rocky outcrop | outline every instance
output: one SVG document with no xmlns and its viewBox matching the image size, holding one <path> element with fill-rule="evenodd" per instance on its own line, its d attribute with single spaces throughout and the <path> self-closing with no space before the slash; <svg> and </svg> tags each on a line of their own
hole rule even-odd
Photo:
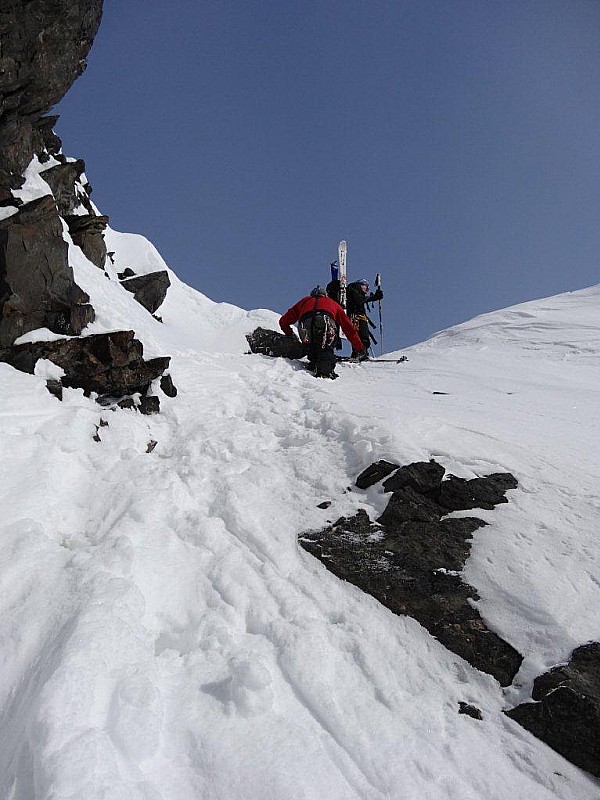
<svg viewBox="0 0 600 800">
<path fill-rule="evenodd" d="M 16 339 L 26 332 L 45 327 L 58 334 L 78 337 L 95 315 L 88 297 L 75 282 L 73 272 L 68 263 L 68 246 L 63 237 L 63 221 L 67 223 L 72 240 L 92 263 L 103 269 L 108 255 L 103 233 L 109 218 L 98 214 L 90 200 L 91 187 L 83 180 L 84 161 L 69 161 L 61 154 L 61 141 L 52 129 L 58 117 L 46 115 L 85 68 L 85 60 L 102 16 L 102 0 L 5 0 L 0 8 L 0 205 L 18 210 L 0 221 L 0 360 L 31 373 L 38 358 L 50 359 L 66 372 L 62 379 L 48 381 L 48 389 L 60 400 L 64 387 L 78 387 L 104 401 L 135 405 L 132 395 L 142 397 L 137 406 L 144 413 L 155 413 L 159 408 L 159 398 L 149 392 L 152 382 L 162 375 L 166 393 L 177 394 L 171 380 L 163 375 L 171 359 L 165 357 L 144 361 L 141 343 L 128 331 L 15 346 Z M 24 184 L 23 173 L 35 155 L 48 168 L 40 172 L 52 193 L 25 204 L 11 192 Z M 155 287 L 141 294 L 155 304 L 161 290 Z M 163 277 L 154 283 L 164 287 Z"/>
<path fill-rule="evenodd" d="M 107 249 L 103 234 L 108 224 L 109 218 L 103 215 L 87 214 L 83 215 L 66 215 L 65 220 L 74 243 L 80 247 L 86 257 L 99 268 L 103 269 L 106 263 Z"/>
<path fill-rule="evenodd" d="M 122 286 L 134 295 L 134 299 L 147 309 L 152 314 L 158 309 L 164 300 L 168 289 L 170 285 L 170 280 L 166 270 L 155 272 L 128 278 L 122 280 Z"/>
<path fill-rule="evenodd" d="M 146 395 L 152 382 L 161 376 L 169 365 L 170 357 L 161 357 L 144 361 L 142 343 L 134 337 L 134 331 L 120 331 L 111 333 L 45 342 L 27 343 L 0 350 L 0 361 L 5 361 L 20 370 L 32 374 L 39 359 L 47 359 L 59 366 L 66 373 L 60 380 L 61 387 L 82 388 L 86 394 L 97 393 L 99 402 L 115 400 L 135 394 Z M 56 380 L 53 385 L 53 394 L 57 394 Z"/>
<path fill-rule="evenodd" d="M 305 351 L 300 341 L 294 336 L 287 336 L 278 332 L 258 327 L 251 333 L 246 335 L 246 339 L 252 353 L 258 353 L 273 357 L 282 357 L 294 359 L 300 359 L 305 355 Z"/>
<path fill-rule="evenodd" d="M 343 517 L 321 531 L 308 533 L 299 538 L 301 546 L 314 555 L 334 574 L 358 586 L 396 613 L 411 615 L 449 649 L 461 656 L 475 667 L 494 676 L 503 686 L 511 683 L 522 662 L 521 655 L 486 626 L 473 604 L 478 598 L 476 590 L 461 579 L 460 575 L 470 551 L 472 534 L 487 523 L 475 517 L 447 518 L 450 508 L 441 504 L 440 499 L 448 496 L 444 485 L 458 479 L 450 477 L 444 481 L 444 468 L 434 461 L 418 462 L 401 467 L 379 460 L 357 477 L 357 485 L 367 488 L 389 475 L 383 486 L 384 490 L 393 492 L 386 508 L 376 522 L 371 520 L 363 509 L 350 518 Z M 506 502 L 504 492 L 518 483 L 509 472 L 477 479 L 477 491 L 486 498 L 494 497 L 499 502 Z M 498 493 L 500 484 L 505 487 L 501 497 Z"/>
<path fill-rule="evenodd" d="M 532 698 L 535 702 L 522 704 L 507 712 L 508 715 L 575 765 L 600 778 L 600 643 L 592 642 L 575 649 L 568 663 L 554 668 L 534 681 Z"/>
<path fill-rule="evenodd" d="M 75 79 L 85 68 L 85 60 L 101 18 L 103 0 L 5 0 L 0 9 L 0 30 L 2 38 L 0 52 L 0 204 L 19 208 L 18 212 L 0 222 L 0 347 L 7 347 L 21 334 L 44 326 L 59 334 L 78 335 L 95 316 L 89 298 L 76 284 L 67 259 L 67 246 L 62 237 L 62 225 L 54 199 L 49 195 L 23 205 L 10 192 L 24 183 L 23 172 L 36 153 L 42 162 L 59 155 L 60 140 L 52 130 L 57 116 L 45 117 L 49 109 L 60 100 Z M 66 190 L 57 186 L 60 207 L 69 207 Z M 78 174 L 81 164 L 62 166 L 70 175 Z"/>
<path fill-rule="evenodd" d="M 100 21 L 102 12 L 102 0 L 5 0 L 0 7 L 0 29 L 2 36 L 2 46 L 0 52 L 0 199 L 10 195 L 10 189 L 22 186 L 24 171 L 35 153 L 46 154 L 52 122 L 44 121 L 43 117 L 64 95 L 73 82 L 85 69 L 87 56 Z"/>
<path fill-rule="evenodd" d="M 65 219 L 74 214 L 78 207 L 83 206 L 89 214 L 93 213 L 93 208 L 89 199 L 90 188 L 88 184 L 85 191 L 80 183 L 81 178 L 85 171 L 85 163 L 81 158 L 75 161 L 58 164 L 43 171 L 40 176 L 49 184 L 56 202 L 59 214 Z M 61 140 L 57 137 L 59 144 Z"/>
<path fill-rule="evenodd" d="M 95 317 L 88 295 L 77 286 L 67 257 L 68 247 L 62 236 L 62 226 L 53 197 L 46 196 L 21 206 L 17 213 L 0 222 L 0 347 L 8 346 L 24 333 L 44 326 L 57 334 L 76 335 Z"/>
<path fill-rule="evenodd" d="M 90 200 L 91 186 L 87 183 L 83 186 L 81 179 L 85 169 L 85 162 L 80 159 L 75 161 L 58 164 L 42 172 L 41 177 L 50 185 L 60 215 L 66 222 L 73 242 L 81 248 L 85 256 L 99 268 L 104 269 L 107 256 L 107 249 L 103 234 L 110 218 L 96 213 Z"/>
</svg>

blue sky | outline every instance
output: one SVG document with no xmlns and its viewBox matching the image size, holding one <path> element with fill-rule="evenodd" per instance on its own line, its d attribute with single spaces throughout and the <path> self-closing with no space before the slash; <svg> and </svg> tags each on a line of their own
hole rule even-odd
<svg viewBox="0 0 600 800">
<path fill-rule="evenodd" d="M 85 72 L 58 107 L 61 117 L 57 127 L 67 155 L 84 158 L 95 201 L 115 229 L 146 234 L 181 278 L 216 301 L 283 311 L 319 282 L 325 282 L 340 239 L 347 238 L 349 279 L 382 273 L 385 298 L 382 305 L 386 351 L 419 341 L 435 331 L 498 307 L 600 283 L 600 3 L 595 0 L 439 0 L 262 2 L 170 0 L 105 0 L 104 17 Z"/>
</svg>

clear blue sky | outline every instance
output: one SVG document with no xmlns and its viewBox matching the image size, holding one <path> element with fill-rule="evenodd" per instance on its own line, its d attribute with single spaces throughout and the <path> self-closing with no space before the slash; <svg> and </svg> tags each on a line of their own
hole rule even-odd
<svg viewBox="0 0 600 800">
<path fill-rule="evenodd" d="M 342 1 L 142 0 L 105 0 L 104 17 L 85 72 L 60 105 L 58 129 L 67 155 L 85 158 L 94 200 L 116 229 L 146 234 L 181 278 L 216 301 L 283 311 L 318 282 L 325 282 L 340 239 L 347 238 L 349 278 L 383 272 L 385 345 L 388 350 L 418 341 L 435 331 L 495 308 L 600 282 L 600 2 L 596 0 L 444 0 Z"/>
</svg>

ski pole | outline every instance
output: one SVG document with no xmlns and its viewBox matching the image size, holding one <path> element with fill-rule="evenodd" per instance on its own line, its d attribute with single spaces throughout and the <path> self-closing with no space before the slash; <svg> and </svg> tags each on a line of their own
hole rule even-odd
<svg viewBox="0 0 600 800">
<path fill-rule="evenodd" d="M 379 298 L 378 303 L 379 324 L 380 340 L 380 344 L 381 354 L 383 354 L 383 341 L 382 318 L 381 305 L 381 301 Z M 381 274 L 377 272 L 375 279 L 375 285 L 379 290 L 381 287 Z"/>
</svg>

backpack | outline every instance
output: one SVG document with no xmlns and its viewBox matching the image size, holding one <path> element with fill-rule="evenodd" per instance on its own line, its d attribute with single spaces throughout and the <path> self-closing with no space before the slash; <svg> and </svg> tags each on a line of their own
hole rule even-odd
<svg viewBox="0 0 600 800">
<path fill-rule="evenodd" d="M 339 279 L 334 279 L 328 283 L 326 289 L 327 295 L 336 302 L 339 303 L 340 301 L 340 283 Z"/>
<path fill-rule="evenodd" d="M 327 312 L 321 310 L 317 310 L 307 314 L 301 318 L 298 324 L 298 331 L 301 342 L 306 346 L 315 346 L 320 349 L 324 349 L 333 345 L 337 339 L 338 335 L 337 325 L 335 321 Z"/>
</svg>

